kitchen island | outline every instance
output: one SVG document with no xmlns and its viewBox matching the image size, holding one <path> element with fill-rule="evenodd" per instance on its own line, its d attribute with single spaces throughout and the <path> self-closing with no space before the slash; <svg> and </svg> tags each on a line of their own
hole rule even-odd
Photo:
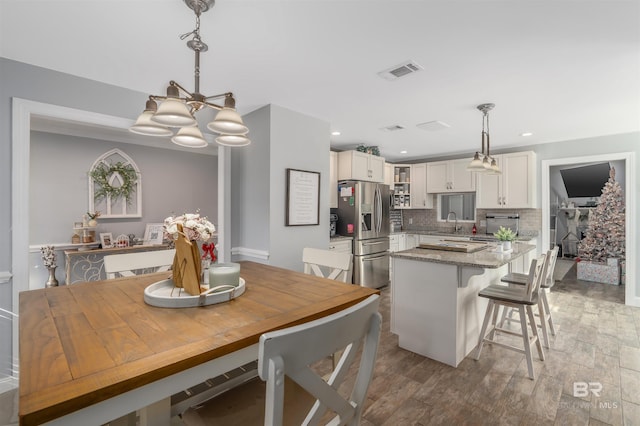
<svg viewBox="0 0 640 426">
<path fill-rule="evenodd" d="M 490 244 L 483 250 L 470 253 L 418 248 L 392 253 L 391 304 L 391 331 L 399 336 L 399 346 L 443 363 L 456 367 L 476 345 L 487 305 L 486 299 L 477 296 L 478 292 L 489 285 L 499 283 L 501 277 L 510 272 L 512 264 L 528 263 L 535 251 L 535 245 L 514 243 L 512 253 L 495 254 L 496 244 Z"/>
</svg>

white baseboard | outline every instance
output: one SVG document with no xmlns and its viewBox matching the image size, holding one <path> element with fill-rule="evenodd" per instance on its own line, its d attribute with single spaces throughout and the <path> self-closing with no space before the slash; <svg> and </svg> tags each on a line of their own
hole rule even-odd
<svg viewBox="0 0 640 426">
<path fill-rule="evenodd" d="M 244 247 L 231 247 L 231 255 L 237 255 L 254 258 L 262 260 L 269 260 L 269 253 L 268 251 L 252 249 Z"/>
</svg>

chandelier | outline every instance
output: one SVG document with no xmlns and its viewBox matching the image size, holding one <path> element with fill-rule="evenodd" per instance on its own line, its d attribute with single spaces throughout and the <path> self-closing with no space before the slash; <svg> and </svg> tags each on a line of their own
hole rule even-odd
<svg viewBox="0 0 640 426">
<path fill-rule="evenodd" d="M 502 173 L 497 164 L 496 160 L 490 154 L 489 118 L 488 113 L 496 106 L 492 103 L 487 103 L 476 106 L 483 114 L 482 143 L 482 152 L 476 152 L 473 159 L 470 163 L 467 168 L 468 171 L 485 173 L 490 174 L 500 174 Z M 485 151 L 485 140 L 486 142 L 486 154 Z"/>
<path fill-rule="evenodd" d="M 193 38 L 186 43 L 189 48 L 195 52 L 195 88 L 193 94 L 171 79 L 165 96 L 150 95 L 144 111 L 129 130 L 134 133 L 151 136 L 172 136 L 171 141 L 177 145 L 194 148 L 205 148 L 208 144 L 199 128 L 194 114 L 207 106 L 218 111 L 214 119 L 206 125 L 208 129 L 218 134 L 215 140 L 218 144 L 226 146 L 243 146 L 252 143 L 246 136 L 249 130 L 244 124 L 241 117 L 235 109 L 235 100 L 232 92 L 209 96 L 205 96 L 200 93 L 200 53 L 208 51 L 208 46 L 200 38 L 200 15 L 210 9 L 215 4 L 215 0 L 184 0 L 185 4 L 196 14 L 196 26 L 194 30 L 181 36 L 182 41 L 189 36 Z M 209 101 L 224 98 L 223 106 Z M 177 128 L 176 134 L 169 128 Z"/>
</svg>

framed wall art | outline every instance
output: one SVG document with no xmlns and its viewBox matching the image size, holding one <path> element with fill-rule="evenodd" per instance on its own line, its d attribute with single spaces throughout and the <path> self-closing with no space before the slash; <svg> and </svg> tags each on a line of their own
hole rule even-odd
<svg viewBox="0 0 640 426">
<path fill-rule="evenodd" d="M 319 225 L 320 178 L 320 172 L 306 171 L 288 168 L 286 171 L 286 226 L 294 226 Z"/>
<path fill-rule="evenodd" d="M 151 223 L 146 225 L 145 232 L 143 240 L 143 245 L 158 245 L 163 243 L 164 233 L 164 227 L 162 223 Z"/>
</svg>

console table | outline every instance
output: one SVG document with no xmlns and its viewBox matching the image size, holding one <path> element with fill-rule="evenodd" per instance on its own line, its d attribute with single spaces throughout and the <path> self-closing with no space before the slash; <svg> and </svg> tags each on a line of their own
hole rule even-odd
<svg viewBox="0 0 640 426">
<path fill-rule="evenodd" d="M 106 275 L 104 271 L 103 260 L 104 256 L 108 255 L 148 251 L 164 250 L 168 249 L 168 245 L 137 245 L 137 246 L 114 248 L 97 249 L 84 251 L 72 250 L 65 250 L 65 269 L 66 275 L 65 280 L 65 284 L 70 284 L 87 281 L 97 281 L 106 279 Z"/>
</svg>

